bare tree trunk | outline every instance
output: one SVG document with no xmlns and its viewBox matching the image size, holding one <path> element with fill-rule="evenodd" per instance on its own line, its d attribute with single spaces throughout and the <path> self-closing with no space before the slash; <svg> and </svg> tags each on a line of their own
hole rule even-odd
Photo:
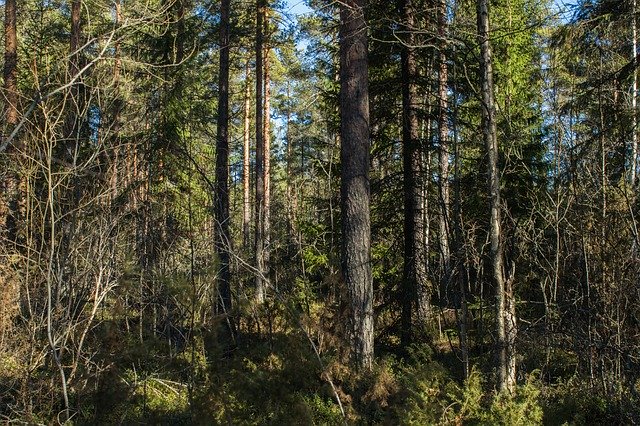
<svg viewBox="0 0 640 426">
<path fill-rule="evenodd" d="M 17 75 L 18 71 L 16 17 L 16 0 L 5 0 L 5 38 L 4 67 L 3 71 L 4 79 L 4 106 L 5 122 L 3 130 L 3 140 L 11 133 L 18 123 L 18 100 Z M 18 229 L 21 218 L 20 209 L 21 202 L 20 187 L 20 177 L 18 172 L 11 170 L 8 175 L 5 184 L 5 197 L 6 208 L 2 206 L 0 226 L 6 227 L 8 243 L 17 243 Z M 15 162 L 19 162 L 22 156 L 21 152 L 22 148 L 15 139 L 7 149 L 10 158 L 15 157 Z M 19 164 L 15 169 L 19 170 Z"/>
<path fill-rule="evenodd" d="M 429 270 L 429 255 L 431 244 L 431 216 L 429 215 L 430 205 L 429 190 L 430 192 L 430 179 L 423 178 L 419 180 L 420 202 L 420 207 L 421 215 L 420 220 L 421 226 L 419 239 L 421 252 L 423 253 L 422 266 L 425 272 Z M 416 305 L 417 320 L 421 323 L 431 327 L 433 323 L 431 312 L 431 301 L 433 290 L 431 280 L 426 276 L 422 283 L 418 283 Z M 420 125 L 420 140 L 430 142 L 432 139 L 433 124 L 431 119 L 433 106 L 429 99 L 429 93 L 424 93 L 423 101 L 427 106 L 424 116 Z M 419 165 L 418 174 L 422 177 L 431 176 L 431 150 L 420 149 L 419 154 Z M 425 69 L 425 75 L 432 75 L 433 69 L 433 59 L 428 57 Z"/>
<path fill-rule="evenodd" d="M 111 183 L 111 202 L 116 199 L 119 180 L 118 170 L 120 158 L 120 147 L 119 134 L 121 125 L 120 116 L 124 103 L 120 95 L 120 90 L 121 54 L 121 47 L 120 40 L 116 39 L 114 46 L 114 64 L 113 73 L 114 97 L 112 117 L 113 124 L 112 133 L 112 147 L 113 151 Z M 116 27 L 120 25 L 122 18 L 121 4 L 120 0 L 116 0 L 114 5 L 115 19 L 115 23 Z"/>
<path fill-rule="evenodd" d="M 638 51 L 637 42 L 637 19 L 636 15 L 637 11 L 637 0 L 633 0 L 632 21 L 632 35 L 633 51 L 632 55 L 634 63 L 632 96 L 632 146 L 631 169 L 631 185 L 635 186 L 637 178 L 638 145 L 638 139 L 637 124 L 638 126 L 637 111 L 638 83 L 637 60 Z"/>
<path fill-rule="evenodd" d="M 264 136 L 264 236 L 264 273 L 268 278 L 270 267 L 270 206 L 271 202 L 270 191 L 270 159 L 271 161 L 270 150 L 271 143 L 270 136 L 270 103 L 271 99 L 270 86 L 270 63 L 269 59 L 270 47 L 269 12 L 268 8 L 265 8 L 264 21 L 264 33 L 266 37 L 266 42 L 264 48 L 264 128 L 263 132 Z"/>
<path fill-rule="evenodd" d="M 243 121 L 243 176 L 243 220 L 242 224 L 243 234 L 243 241 L 245 248 L 249 248 L 250 236 L 250 222 L 251 218 L 250 201 L 250 85 L 249 78 L 250 66 L 249 61 L 247 59 L 245 73 L 245 81 Z"/>
<path fill-rule="evenodd" d="M 401 337 L 402 345 L 407 346 L 412 340 L 412 307 L 417 300 L 418 294 L 418 289 L 426 285 L 425 255 L 423 249 L 424 224 L 423 220 L 422 201 L 421 145 L 418 133 L 418 101 L 417 88 L 415 82 L 417 75 L 413 33 L 414 21 L 414 12 L 412 0 L 401 0 L 405 38 L 401 54 L 401 61 L 403 120 L 403 130 L 402 137 L 404 209 L 404 257 L 401 323 Z"/>
<path fill-rule="evenodd" d="M 6 248 L 9 253 L 19 250 L 18 238 L 19 230 L 23 223 L 25 202 L 22 192 L 21 166 L 23 162 L 23 148 L 19 144 L 18 139 L 14 139 L 12 143 L 7 147 L 7 158 L 2 164 L 7 167 L 6 181 L 0 183 L 0 238 L 0 244 L 6 241 Z M 5 32 L 4 95 L 4 112 L 5 122 L 2 128 L 2 135 L 0 139 L 3 143 L 18 123 L 17 60 L 16 9 L 16 0 L 5 0 Z M 2 288 L 0 288 L 0 319 L 0 350 L 4 349 L 5 336 L 9 335 L 18 304 L 20 289 L 18 283 L 11 272 L 14 261 L 8 260 L 6 267 L 0 267 L 0 280 Z"/>
<path fill-rule="evenodd" d="M 469 376 L 468 316 L 467 291 L 466 266 L 465 239 L 463 231 L 462 202 L 461 198 L 460 167 L 460 149 L 458 127 L 458 105 L 455 99 L 458 92 L 456 84 L 457 78 L 457 71 L 455 61 L 452 68 L 453 75 L 452 96 L 453 101 L 452 110 L 452 133 L 454 153 L 454 180 L 455 184 L 454 193 L 454 213 L 455 217 L 453 221 L 454 229 L 453 247 L 456 254 L 456 261 L 452 273 L 457 281 L 459 291 L 460 303 L 459 330 L 459 339 L 463 370 L 463 376 L 466 380 Z M 454 4 L 453 17 L 454 21 L 457 11 Z M 453 46 L 453 56 L 455 57 L 457 47 Z M 455 31 L 455 24 L 450 27 Z M 455 38 L 456 34 L 453 34 L 451 38 Z"/>
<path fill-rule="evenodd" d="M 229 223 L 229 190 L 228 186 L 229 140 L 228 130 L 229 120 L 229 34 L 230 24 L 229 20 L 230 6 L 230 0 L 222 0 L 221 7 L 221 18 L 219 39 L 220 47 L 218 107 L 216 153 L 216 179 L 215 183 L 216 189 L 214 196 L 215 202 L 215 218 L 216 222 L 215 243 L 219 263 L 218 274 L 218 313 L 229 313 L 232 306 L 230 283 L 231 279 L 230 266 L 230 251 L 231 247 Z M 232 333 L 232 326 L 228 329 Z"/>
<path fill-rule="evenodd" d="M 347 0 L 340 4 L 340 85 L 341 135 L 341 162 L 342 168 L 341 187 L 342 221 L 342 270 L 347 289 L 350 306 L 351 358 L 357 369 L 371 370 L 373 361 L 373 290 L 370 257 L 370 199 L 369 166 L 370 159 L 367 36 L 367 29 L 364 14 L 366 0 Z"/>
<path fill-rule="evenodd" d="M 481 47 L 481 56 L 480 60 L 483 134 L 487 152 L 488 162 L 488 174 L 490 198 L 490 235 L 492 266 L 496 289 L 497 347 L 497 385 L 500 391 L 514 392 L 515 388 L 515 338 L 517 330 L 516 326 L 515 307 L 511 276 L 508 280 L 505 276 L 502 241 L 501 219 L 500 209 L 501 205 L 500 182 L 498 167 L 498 148 L 495 103 L 493 88 L 492 56 L 489 38 L 489 23 L 488 0 L 477 0 L 477 11 L 478 41 Z"/>
<path fill-rule="evenodd" d="M 6 0 L 5 5 L 5 59 L 3 76 L 4 74 L 5 120 L 6 124 L 5 137 L 18 123 L 18 102 L 17 79 L 17 42 L 16 19 L 16 0 Z"/>
<path fill-rule="evenodd" d="M 441 262 L 441 288 L 446 297 L 449 293 L 448 289 L 451 270 L 451 259 L 449 239 L 450 232 L 449 227 L 450 212 L 449 207 L 450 199 L 449 192 L 449 132 L 447 111 L 448 107 L 448 70 L 446 53 L 447 21 L 446 0 L 440 0 L 438 7 L 438 36 L 440 40 L 440 45 L 438 59 L 438 90 L 439 104 L 438 119 L 439 141 L 439 196 L 440 200 L 439 229 L 439 239 Z"/>
<path fill-rule="evenodd" d="M 287 253 L 292 247 L 295 233 L 294 222 L 296 207 L 296 202 L 293 193 L 292 152 L 292 145 L 290 129 L 291 127 L 291 101 L 290 84 L 287 82 L 286 103 L 286 132 L 285 136 L 286 142 L 286 189 L 287 211 Z"/>
<path fill-rule="evenodd" d="M 83 115 L 85 106 L 84 97 L 84 89 L 82 83 L 82 76 L 78 75 L 81 68 L 81 61 L 82 55 L 80 51 L 81 47 L 82 28 L 81 23 L 81 0 L 72 0 L 71 5 L 71 27 L 69 51 L 70 51 L 70 57 L 68 67 L 68 80 L 74 82 L 71 86 L 71 106 L 72 110 L 67 118 L 65 133 L 65 138 L 67 138 L 67 159 L 70 164 L 74 164 L 81 128 L 81 116 Z"/>
<path fill-rule="evenodd" d="M 256 141 L 255 204 L 256 211 L 255 224 L 255 245 L 256 289 L 255 298 L 258 303 L 263 303 L 265 298 L 264 259 L 264 184 L 265 177 L 264 172 L 264 155 L 263 98 L 263 35 L 266 5 L 264 0 L 257 0 L 256 45 L 256 135 Z"/>
</svg>

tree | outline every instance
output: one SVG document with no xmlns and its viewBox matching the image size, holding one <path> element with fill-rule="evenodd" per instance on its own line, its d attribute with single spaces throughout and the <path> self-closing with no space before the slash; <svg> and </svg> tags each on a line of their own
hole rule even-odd
<svg viewBox="0 0 640 426">
<path fill-rule="evenodd" d="M 263 54 L 263 76 L 262 74 L 264 88 L 263 111 L 263 122 L 262 135 L 264 146 L 263 150 L 264 162 L 263 166 L 264 178 L 264 202 L 263 225 L 264 252 L 263 254 L 264 262 L 263 266 L 264 270 L 263 274 L 269 278 L 270 268 L 271 232 L 271 78 L 270 69 L 271 65 L 270 56 L 272 39 L 269 8 L 267 3 L 264 8 L 263 25 L 264 23 L 263 36 L 265 39 Z"/>
<path fill-rule="evenodd" d="M 491 257 L 493 277 L 496 287 L 497 351 L 497 387 L 502 391 L 514 392 L 516 383 L 515 358 L 515 340 L 517 328 L 515 313 L 515 303 L 512 285 L 513 276 L 505 276 L 502 240 L 500 176 L 498 168 L 498 149 L 495 100 L 494 95 L 492 57 L 490 37 L 488 0 L 477 0 L 477 11 L 478 40 L 481 49 L 480 66 L 481 80 L 482 126 L 486 152 L 488 160 L 488 178 L 490 201 L 490 229 Z"/>
<path fill-rule="evenodd" d="M 449 178 L 449 163 L 450 159 L 449 146 L 448 103 L 448 68 L 446 51 L 447 45 L 447 7 L 446 0 L 439 0 L 437 7 L 437 29 L 439 42 L 438 57 L 438 127 L 439 157 L 439 214 L 438 218 L 439 228 L 439 237 L 441 264 L 441 288 L 446 292 L 448 287 L 451 273 L 450 224 L 451 217 L 450 213 Z"/>
<path fill-rule="evenodd" d="M 218 109 L 216 147 L 216 174 L 215 178 L 216 186 L 214 197 L 215 201 L 215 218 L 217 226 L 215 234 L 216 240 L 215 244 L 218 255 L 219 265 L 218 284 L 219 300 L 218 305 L 220 313 L 229 314 L 232 307 L 230 261 L 231 239 L 230 232 L 228 172 L 229 168 L 229 75 L 230 21 L 229 17 L 230 9 L 230 0 L 223 0 L 221 4 L 221 16 L 219 40 L 220 46 L 218 97 Z"/>
<path fill-rule="evenodd" d="M 5 120 L 3 131 L 2 142 L 8 141 L 11 145 L 8 150 L 8 154 L 15 154 L 10 157 L 15 166 L 19 166 L 19 160 L 22 156 L 20 152 L 23 148 L 15 141 L 9 141 L 9 136 L 14 130 L 18 123 L 18 104 L 19 100 L 17 83 L 18 67 L 16 17 L 16 0 L 7 0 L 5 4 L 5 41 L 4 64 L 4 114 Z M 15 244 L 18 233 L 21 200 L 20 189 L 20 175 L 15 172 L 9 172 L 5 182 L 5 194 L 2 201 L 6 203 L 7 211 L 0 215 L 0 226 L 7 229 L 7 241 Z"/>
<path fill-rule="evenodd" d="M 349 0 L 340 4 L 340 49 L 341 179 L 342 253 L 342 271 L 348 294 L 350 339 L 352 361 L 357 368 L 365 370 L 371 369 L 373 360 L 373 288 L 370 258 L 370 226 L 369 147 L 368 62 L 367 58 L 368 48 L 366 26 L 364 11 L 366 4 L 364 0 Z"/>
<path fill-rule="evenodd" d="M 417 68 L 415 56 L 414 11 L 412 0 L 404 0 L 400 2 L 402 14 L 404 38 L 401 55 L 402 105 L 402 148 L 403 170 L 404 214 L 404 255 L 402 305 L 402 342 L 405 347 L 411 340 L 412 316 L 412 306 L 419 306 L 419 317 L 421 321 L 429 321 L 429 304 L 430 292 L 427 288 L 426 260 L 424 250 L 424 229 L 422 205 L 422 149 L 419 137 L 418 120 Z"/>
<path fill-rule="evenodd" d="M 4 73 L 5 107 L 4 107 L 6 127 L 5 132 L 5 139 L 8 135 L 7 130 L 11 131 L 18 123 L 18 100 L 17 77 L 17 42 L 16 19 L 16 0 L 7 0 L 5 4 L 5 41 L 4 64 Z"/>
<path fill-rule="evenodd" d="M 248 58 L 245 67 L 245 79 L 243 115 L 243 170 L 242 174 L 243 190 L 242 231 L 243 229 L 243 244 L 246 250 L 250 245 L 250 223 L 251 217 L 250 194 L 250 77 L 249 79 L 250 71 L 249 61 Z"/>
<path fill-rule="evenodd" d="M 263 64 L 264 56 L 264 24 L 266 20 L 266 0 L 257 0 L 256 29 L 256 45 L 255 49 L 256 59 L 256 89 L 255 102 L 256 114 L 255 123 L 256 129 L 255 204 L 255 238 L 254 245 L 255 249 L 256 283 L 256 300 L 259 304 L 264 302 L 266 289 L 265 264 L 265 238 L 264 234 L 265 212 L 265 148 L 263 95 L 264 81 L 264 68 Z"/>
</svg>

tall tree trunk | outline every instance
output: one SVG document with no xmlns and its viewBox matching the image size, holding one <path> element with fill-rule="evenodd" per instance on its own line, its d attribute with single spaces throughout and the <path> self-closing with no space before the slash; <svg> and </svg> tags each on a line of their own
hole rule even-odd
<svg viewBox="0 0 640 426">
<path fill-rule="evenodd" d="M 9 253 L 19 250 L 18 238 L 20 226 L 23 222 L 25 202 L 21 192 L 22 147 L 18 145 L 18 140 L 14 139 L 7 148 L 7 156 L 2 163 L 7 169 L 6 180 L 0 183 L 0 244 L 6 243 L 5 247 Z M 5 46 L 4 79 L 4 112 L 5 122 L 1 129 L 2 133 L 0 142 L 5 142 L 18 123 L 17 63 L 16 6 L 16 0 L 5 0 Z M 5 337 L 10 335 L 14 315 L 18 309 L 18 301 L 20 297 L 20 289 L 17 281 L 11 272 L 13 261 L 8 261 L 5 269 L 0 267 L 0 281 L 2 285 L 0 292 L 0 350 L 4 350 Z M 19 259 L 11 256 L 7 259 Z"/>
<path fill-rule="evenodd" d="M 404 208 L 404 256 L 401 325 L 401 339 L 403 346 L 409 345 L 412 338 L 412 307 L 417 300 L 418 288 L 426 286 L 427 282 L 425 266 L 424 245 L 424 230 L 422 206 L 421 146 L 418 131 L 418 102 L 417 87 L 415 83 L 417 71 L 415 55 L 413 30 L 414 24 L 414 13 L 412 0 L 401 0 L 400 5 L 403 16 L 403 29 L 405 36 L 401 54 L 402 100 L 403 113 L 402 140 Z"/>
<path fill-rule="evenodd" d="M 264 119 L 263 127 L 264 149 L 264 247 L 264 272 L 265 276 L 269 276 L 270 262 L 270 206 L 271 202 L 270 191 L 270 162 L 271 158 L 270 153 L 271 142 L 270 137 L 270 103 L 271 99 L 270 84 L 270 63 L 269 59 L 270 47 L 269 12 L 267 7 L 264 14 L 264 32 L 266 40 L 264 48 Z"/>
<path fill-rule="evenodd" d="M 214 197 L 215 201 L 216 239 L 215 243 L 219 261 L 218 278 L 218 313 L 229 313 L 232 306 L 230 283 L 231 279 L 230 268 L 230 254 L 229 203 L 228 173 L 229 153 L 228 127 L 229 123 L 229 34 L 230 24 L 229 20 L 230 6 L 230 0 L 221 0 L 221 18 L 219 39 L 220 47 L 218 104 L 215 183 L 216 191 Z"/>
<path fill-rule="evenodd" d="M 248 248 L 250 241 L 250 222 L 251 218 L 250 203 L 250 80 L 249 82 L 250 65 L 249 60 L 246 61 L 245 78 L 243 130 L 243 173 L 242 177 L 243 187 L 243 221 L 242 223 L 244 248 Z"/>
<path fill-rule="evenodd" d="M 635 186 L 637 178 L 638 146 L 638 133 L 637 124 L 638 126 L 637 111 L 638 83 L 637 60 L 638 51 L 637 44 L 637 0 L 633 0 L 632 19 L 632 47 L 633 49 L 632 56 L 634 64 L 633 77 L 632 100 L 632 144 L 631 169 L 631 185 Z"/>
<path fill-rule="evenodd" d="M 496 289 L 497 347 L 497 385 L 500 391 L 514 392 L 515 388 L 515 348 L 516 324 L 514 296 L 512 289 L 512 277 L 506 278 L 504 266 L 500 209 L 501 205 L 500 182 L 498 166 L 498 147 L 495 102 L 493 88 L 492 56 L 489 38 L 490 33 L 489 26 L 488 0 L 477 0 L 477 11 L 478 41 L 481 48 L 481 55 L 480 59 L 483 135 L 487 153 L 488 163 L 488 175 L 490 198 L 490 233 L 492 268 Z"/>
<path fill-rule="evenodd" d="M 82 65 L 81 38 L 82 40 L 81 0 L 71 0 L 71 28 L 69 46 L 70 57 L 68 65 L 68 73 L 67 77 L 68 81 L 71 85 L 70 92 L 70 110 L 65 122 L 64 133 L 66 140 L 67 151 L 65 160 L 70 164 L 75 164 L 77 157 L 78 144 L 83 128 L 82 124 L 85 106 L 85 89 L 82 82 L 83 77 L 79 75 Z"/>
<path fill-rule="evenodd" d="M 112 115 L 112 119 L 113 125 L 111 135 L 113 153 L 111 183 L 111 203 L 116 199 L 119 181 L 119 177 L 118 170 L 120 158 L 120 143 L 119 136 L 121 125 L 120 115 L 124 104 L 121 94 L 120 88 L 121 58 L 121 47 L 120 40 L 116 39 L 114 46 L 114 63 L 113 74 L 114 96 Z M 117 28 L 122 21 L 121 0 L 116 0 L 114 5 L 115 25 Z"/>
<path fill-rule="evenodd" d="M 256 289 L 255 298 L 258 303 L 263 303 L 265 298 L 264 259 L 264 157 L 263 96 L 263 35 L 266 5 L 264 0 L 257 0 L 256 45 L 256 138 L 255 205 L 256 210 L 255 225 L 255 245 Z"/>
<path fill-rule="evenodd" d="M 438 36 L 440 44 L 438 58 L 438 98 L 439 103 L 438 118 L 439 142 L 439 204 L 440 208 L 439 221 L 439 239 L 441 262 L 441 288 L 446 298 L 449 293 L 448 289 L 451 270 L 451 259 L 449 239 L 450 232 L 449 225 L 450 214 L 449 177 L 449 132 L 447 111 L 448 107 L 448 70 L 446 53 L 447 21 L 447 13 L 446 0 L 440 0 L 438 6 Z"/>
<path fill-rule="evenodd" d="M 5 132 L 5 137 L 9 134 L 18 123 L 18 106 L 17 75 L 17 42 L 16 19 L 16 0 L 6 0 L 5 5 L 5 59 L 3 76 L 4 74 L 5 120 L 6 125 Z"/>
<path fill-rule="evenodd" d="M 291 255 L 291 250 L 293 246 L 293 241 L 295 233 L 294 226 L 295 209 L 296 202 L 293 196 L 292 185 L 293 187 L 292 159 L 293 161 L 292 155 L 291 126 L 291 102 L 290 83 L 287 81 L 286 102 L 286 131 L 285 135 L 286 143 L 286 192 L 285 194 L 287 202 L 287 253 Z"/>
<path fill-rule="evenodd" d="M 452 131 L 454 151 L 454 176 L 453 181 L 455 182 L 454 197 L 454 242 L 453 244 L 456 255 L 455 270 L 452 270 L 458 285 L 460 300 L 459 331 L 459 339 L 463 370 L 463 376 L 466 380 L 469 376 L 468 326 L 467 283 L 466 277 L 467 267 L 463 228 L 462 208 L 460 174 L 460 148 L 458 128 L 458 104 L 456 101 L 456 97 L 458 90 L 455 82 L 458 81 L 456 65 L 454 62 L 452 72 L 453 72 L 452 85 L 453 98 L 452 123 Z M 455 58 L 456 52 L 456 48 L 454 45 L 453 55 Z M 454 19 L 458 10 L 454 9 Z M 451 28 L 455 29 L 455 24 Z M 455 37 L 454 33 L 451 37 Z"/>
<path fill-rule="evenodd" d="M 18 124 L 18 117 L 17 58 L 16 4 L 16 0 L 5 0 L 5 38 L 4 67 L 3 71 L 4 79 L 4 110 L 5 122 L 3 128 L 3 142 L 11 133 Z M 6 208 L 2 205 L 2 214 L 0 225 L 7 228 L 7 240 L 12 243 L 16 243 L 21 210 L 20 177 L 17 171 L 10 171 L 5 182 L 5 198 Z M 7 148 L 7 152 L 14 163 L 20 162 L 22 148 L 15 139 Z M 15 170 L 21 168 L 16 164 Z"/>
<path fill-rule="evenodd" d="M 369 162 L 370 158 L 367 37 L 367 29 L 364 14 L 366 0 L 347 0 L 340 4 L 340 91 L 341 129 L 341 162 L 342 254 L 342 270 L 347 289 L 350 306 L 351 357 L 356 368 L 367 370 L 371 369 L 373 360 L 373 291 L 370 257 L 370 201 Z"/>
</svg>

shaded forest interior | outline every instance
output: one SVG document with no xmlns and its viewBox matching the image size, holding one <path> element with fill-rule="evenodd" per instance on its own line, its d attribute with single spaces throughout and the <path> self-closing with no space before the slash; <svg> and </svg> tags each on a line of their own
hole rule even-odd
<svg viewBox="0 0 640 426">
<path fill-rule="evenodd" d="M 635 0 L 581 0 L 570 6 L 546 0 L 309 0 L 305 5 L 264 0 L 5 0 L 0 150 L 0 422 L 32 424 L 451 424 L 640 424 L 640 255 L 638 178 L 638 8 Z"/>
</svg>

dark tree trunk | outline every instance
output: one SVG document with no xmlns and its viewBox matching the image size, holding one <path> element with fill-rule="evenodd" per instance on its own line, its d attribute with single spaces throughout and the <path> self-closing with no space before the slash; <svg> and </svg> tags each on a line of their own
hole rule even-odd
<svg viewBox="0 0 640 426">
<path fill-rule="evenodd" d="M 68 164 L 75 164 L 79 146 L 79 141 L 83 128 L 82 124 L 85 111 L 86 102 L 85 97 L 85 90 L 80 73 L 82 66 L 82 31 L 81 12 L 82 2 L 79 0 L 72 0 L 71 5 L 71 26 L 69 50 L 70 54 L 67 77 L 70 84 L 70 97 L 69 112 L 65 122 L 64 135 L 66 139 L 67 152 L 65 158 Z"/>
<path fill-rule="evenodd" d="M 218 313 L 229 313 L 232 306 L 230 280 L 231 282 L 230 265 L 230 252 L 229 205 L 228 171 L 229 155 L 228 125 L 229 121 L 229 28 L 230 0 L 222 0 L 221 7 L 221 19 L 219 39 L 220 48 L 218 106 L 216 151 L 215 191 L 215 218 L 216 222 L 215 243 L 219 261 L 218 278 Z"/>
<path fill-rule="evenodd" d="M 418 293 L 422 294 L 427 285 L 424 251 L 424 229 L 422 204 L 421 146 L 419 135 L 417 110 L 418 106 L 418 99 L 416 82 L 417 72 L 415 53 L 413 29 L 414 25 L 414 13 L 412 0 L 400 0 L 400 6 L 403 17 L 403 29 L 405 36 L 401 54 L 402 99 L 402 129 L 403 177 L 404 205 L 404 252 L 403 289 L 401 299 L 401 339 L 403 346 L 409 345 L 412 338 L 412 308 L 417 302 Z"/>
<path fill-rule="evenodd" d="M 441 286 L 442 294 L 450 295 L 449 286 L 451 268 L 451 259 L 449 239 L 450 233 L 449 221 L 450 217 L 449 164 L 449 131 L 447 111 L 448 107 L 448 70 L 446 52 L 446 35 L 447 21 L 445 0 L 440 0 L 438 6 L 438 37 L 440 41 L 438 60 L 438 93 L 439 105 L 438 118 L 439 140 L 439 203 L 440 207 L 439 222 L 439 240 L 441 260 Z"/>
<path fill-rule="evenodd" d="M 112 120 L 113 124 L 111 137 L 112 141 L 113 156 L 112 160 L 111 191 L 111 201 L 116 200 L 119 182 L 119 175 L 118 171 L 120 159 L 120 138 L 121 120 L 120 116 L 124 105 L 124 102 L 121 96 L 120 84 L 121 62 L 121 45 L 120 40 L 116 40 L 114 46 L 114 56 L 113 83 L 115 90 L 112 114 Z M 114 7 L 115 17 L 115 23 L 116 27 L 120 25 L 122 18 L 121 4 L 120 0 L 116 0 Z"/>
<path fill-rule="evenodd" d="M 5 0 L 5 50 L 4 57 L 5 61 L 3 73 L 4 77 L 4 104 L 5 122 L 3 128 L 3 140 L 8 137 L 18 124 L 18 120 L 17 55 L 16 6 L 16 0 Z M 15 138 L 7 148 L 7 153 L 16 166 L 8 173 L 5 185 L 5 198 L 6 208 L 2 205 L 2 216 L 0 226 L 6 227 L 8 242 L 17 243 L 18 229 L 21 215 L 22 197 L 20 193 L 20 177 L 17 171 L 22 157 L 21 152 L 22 148 Z"/>
<path fill-rule="evenodd" d="M 6 123 L 5 136 L 9 134 L 18 123 L 18 114 L 17 67 L 17 42 L 16 19 L 16 0 L 6 0 L 5 5 L 5 52 L 4 75 L 5 119 Z"/>
<path fill-rule="evenodd" d="M 490 233 L 492 268 L 496 287 L 497 347 L 497 386 L 502 391 L 514 392 L 515 388 L 515 346 L 516 326 L 515 307 L 512 288 L 512 277 L 505 277 L 503 253 L 500 209 L 501 205 L 500 182 L 498 166 L 498 147 L 495 102 L 493 88 L 492 57 L 491 48 L 489 40 L 489 23 L 488 0 L 478 0 L 477 9 L 478 41 L 481 47 L 481 55 L 480 60 L 483 133 L 488 159 L 488 175 L 490 198 Z"/>
<path fill-rule="evenodd" d="M 347 289 L 350 306 L 349 324 L 351 335 L 351 352 L 352 360 L 357 368 L 365 370 L 372 368 L 373 356 L 373 290 L 370 257 L 370 210 L 369 161 L 370 157 L 367 38 L 367 29 L 364 14 L 365 0 L 347 0 L 340 4 L 340 87 L 341 133 L 341 162 L 342 254 L 342 270 Z"/>
<path fill-rule="evenodd" d="M 257 0 L 256 45 L 256 146 L 255 197 L 256 208 L 255 227 L 255 256 L 256 278 L 256 289 L 255 298 L 258 303 L 263 303 L 265 298 L 265 291 L 266 284 L 264 274 L 264 210 L 265 206 L 264 193 L 264 152 L 263 93 L 263 47 L 265 12 L 266 7 L 265 0 Z"/>
</svg>

